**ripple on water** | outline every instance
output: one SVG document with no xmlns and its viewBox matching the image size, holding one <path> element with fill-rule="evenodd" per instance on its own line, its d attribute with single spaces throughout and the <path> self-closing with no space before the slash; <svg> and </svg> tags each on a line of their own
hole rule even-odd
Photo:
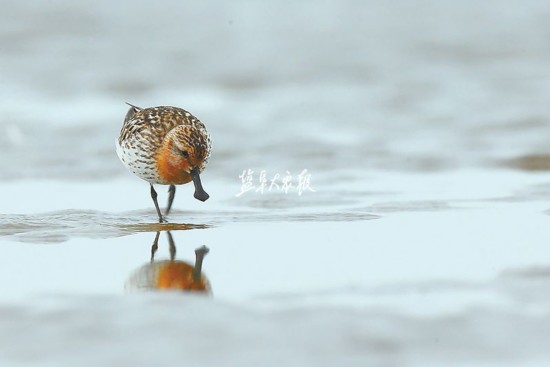
<svg viewBox="0 0 550 367">
<path fill-rule="evenodd" d="M 56 243 L 63 242 L 73 237 L 100 238 L 107 238 L 123 236 L 139 232 L 152 232 L 170 230 L 187 230 L 208 228 L 207 224 L 177 223 L 168 223 L 164 224 L 152 222 L 153 216 L 143 213 L 128 213 L 118 214 L 96 211 L 65 210 L 53 212 L 28 215 L 14 214 L 8 214 L 0 215 L 0 236 L 8 236 L 21 242 L 44 243 Z"/>
<path fill-rule="evenodd" d="M 380 213 L 403 212 L 412 212 L 419 211 L 417 212 L 428 211 L 439 211 L 446 210 L 457 209 L 457 208 L 444 201 L 430 200 L 425 201 L 420 200 L 420 201 L 389 202 L 376 203 L 370 206 L 364 207 L 361 209 L 373 213 Z"/>
<path fill-rule="evenodd" d="M 72 237 L 101 238 L 110 238 L 124 236 L 142 232 L 173 231 L 204 229 L 230 223 L 271 222 L 315 222 L 358 221 L 375 219 L 379 217 L 369 213 L 357 211 L 327 212 L 310 212 L 306 213 L 284 212 L 271 213 L 246 211 L 206 212 L 190 212 L 174 211 L 171 215 L 173 223 L 157 223 L 155 214 L 145 210 L 116 214 L 105 212 L 95 211 L 64 210 L 53 212 L 28 215 L 16 214 L 6 214 L 0 215 L 0 236 L 9 237 L 20 242 L 43 243 L 57 243 L 66 241 Z"/>
</svg>

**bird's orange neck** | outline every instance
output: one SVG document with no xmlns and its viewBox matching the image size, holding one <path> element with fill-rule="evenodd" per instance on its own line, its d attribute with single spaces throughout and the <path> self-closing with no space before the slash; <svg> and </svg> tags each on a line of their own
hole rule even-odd
<svg viewBox="0 0 550 367">
<path fill-rule="evenodd" d="M 156 157 L 158 173 L 161 179 L 167 184 L 172 184 L 176 185 L 183 184 L 190 182 L 192 178 L 188 172 L 190 169 L 188 162 L 175 151 L 172 139 L 165 139 Z"/>
</svg>

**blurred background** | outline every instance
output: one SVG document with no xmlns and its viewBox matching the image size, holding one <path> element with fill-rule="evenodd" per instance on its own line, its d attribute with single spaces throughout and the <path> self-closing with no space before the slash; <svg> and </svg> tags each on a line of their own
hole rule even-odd
<svg viewBox="0 0 550 367">
<path fill-rule="evenodd" d="M 338 168 L 429 171 L 451 169 L 461 165 L 486 164 L 535 152 L 548 153 L 546 141 L 548 88 L 550 50 L 548 17 L 550 10 L 545 1 L 508 2 L 444 1 L 284 1 L 271 4 L 243 1 L 221 4 L 215 1 L 181 2 L 163 0 L 159 2 L 60 1 L 4 3 L 0 21 L 1 52 L 0 107 L 2 113 L 0 174 L 3 179 L 42 178 L 89 180 L 106 179 L 125 174 L 113 153 L 113 142 L 118 133 L 129 102 L 140 106 L 177 105 L 190 111 L 206 122 L 215 140 L 210 172 L 233 181 L 246 168 L 281 170 L 310 169 L 314 174 Z"/>
<path fill-rule="evenodd" d="M 487 366 L 548 365 L 549 273 L 550 121 L 550 1 L 506 1 L 368 0 L 255 2 L 251 1 L 0 1 L 0 234 L 4 263 L 0 271 L 0 360 L 7 364 L 98 365 L 174 364 L 183 360 L 194 365 L 271 365 Z M 114 145 L 128 107 L 125 102 L 140 106 L 175 105 L 191 112 L 205 123 L 213 139 L 212 158 L 201 179 L 211 197 L 205 204 L 192 199 L 192 187 L 179 187 L 169 227 L 159 227 L 146 184 L 126 171 L 116 156 Z M 154 295 L 122 296 L 126 279 L 149 260 L 155 232 L 171 229 L 178 247 L 176 258 L 192 264 L 195 247 L 209 246 L 203 269 L 213 287 L 213 299 Z M 240 175 L 249 168 L 257 185 L 260 172 L 295 176 L 307 168 L 315 193 L 250 192 L 236 198 L 242 186 Z M 162 233 L 157 259 L 167 259 L 169 249 Z"/>
</svg>

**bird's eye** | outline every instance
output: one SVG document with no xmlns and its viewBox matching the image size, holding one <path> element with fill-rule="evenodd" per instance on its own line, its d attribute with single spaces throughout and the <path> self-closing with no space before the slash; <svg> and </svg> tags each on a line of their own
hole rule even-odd
<svg viewBox="0 0 550 367">
<path fill-rule="evenodd" d="M 189 158 L 189 152 L 185 150 L 183 150 L 182 152 L 181 150 L 181 155 L 185 158 Z"/>
</svg>

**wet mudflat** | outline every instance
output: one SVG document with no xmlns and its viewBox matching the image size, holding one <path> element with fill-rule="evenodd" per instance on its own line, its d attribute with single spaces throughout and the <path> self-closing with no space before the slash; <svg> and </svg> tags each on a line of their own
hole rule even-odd
<svg viewBox="0 0 550 367">
<path fill-rule="evenodd" d="M 458 366 L 482 359 L 490 364 L 538 363 L 548 357 L 544 343 L 550 298 L 546 296 L 550 282 L 548 204 L 539 194 L 547 185 L 545 176 L 498 170 L 477 172 L 484 182 L 505 180 L 509 185 L 486 197 L 483 189 L 472 195 L 461 194 L 462 183 L 454 181 L 465 172 L 430 175 L 397 175 L 380 173 L 363 196 L 358 189 L 353 205 L 316 205 L 312 193 L 310 205 L 298 209 L 281 203 L 286 197 L 248 196 L 254 205 L 240 206 L 245 197 L 212 201 L 212 209 L 175 210 L 169 224 L 157 224 L 154 209 L 147 204 L 146 186 L 129 179 L 98 185 L 104 199 L 87 203 L 88 210 L 71 209 L 24 214 L 11 214 L 1 216 L 4 264 L 1 271 L 3 336 L 8 360 L 34 362 L 49 360 L 70 364 L 80 360 L 79 350 L 122 348 L 130 345 L 138 351 L 131 356 L 119 350 L 100 354 L 97 360 L 107 362 L 115 358 L 155 362 L 161 352 L 167 363 L 181 357 L 197 363 L 221 363 L 224 354 L 256 363 L 270 359 L 306 361 L 313 363 L 403 363 L 417 366 L 425 362 L 446 363 L 450 354 Z M 172 233 L 176 248 L 175 259 L 193 264 L 195 248 L 205 245 L 211 248 L 202 267 L 211 284 L 212 296 L 186 296 L 169 293 L 145 293 L 126 287 L 135 272 L 150 261 L 151 247 L 157 231 L 161 231 L 155 261 L 170 259 L 167 231 Z M 145 196 L 142 209 L 109 207 L 119 191 L 129 196 Z M 199 352 L 213 341 L 230 350 L 206 358 Z M 424 189 L 397 191 L 396 176 L 405 184 L 414 182 Z M 66 182 L 51 187 L 53 200 L 63 197 Z M 56 342 L 46 348 L 41 339 L 53 334 Z M 32 356 L 17 348 L 24 340 L 33 352 Z M 190 195 L 181 195 L 177 203 L 192 203 Z M 261 210 L 261 203 L 269 207 L 276 201 L 281 208 Z M 306 346 L 315 353 L 306 355 L 296 345 Z M 249 345 L 239 354 L 235 342 Z M 434 194 L 426 193 L 430 181 L 434 184 Z M 63 346 L 67 342 L 75 346 L 68 353 Z M 38 327 L 44 334 L 34 334 Z"/>
</svg>

